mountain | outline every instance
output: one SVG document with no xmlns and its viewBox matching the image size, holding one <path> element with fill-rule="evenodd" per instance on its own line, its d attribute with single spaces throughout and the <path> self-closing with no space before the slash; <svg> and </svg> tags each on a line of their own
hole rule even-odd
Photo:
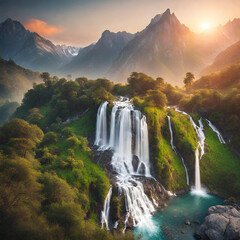
<svg viewBox="0 0 240 240">
<path fill-rule="evenodd" d="M 202 77 L 194 82 L 192 88 L 196 90 L 203 89 L 214 89 L 218 90 L 222 92 L 227 92 L 232 89 L 239 89 L 240 91 L 240 61 L 239 64 L 235 64 L 230 66 L 227 66 L 216 72 L 213 72 L 207 75 L 202 76 Z"/>
<path fill-rule="evenodd" d="M 68 64 L 64 67 L 63 72 L 67 74 L 69 73 L 74 74 L 86 75 L 88 77 L 93 78 L 100 77 L 104 77 L 108 69 L 121 51 L 126 45 L 130 41 L 134 38 L 134 34 L 132 34 L 125 32 L 120 32 L 114 33 L 107 30 L 103 32 L 101 37 L 96 44 L 92 44 L 87 47 L 80 50 L 78 55 Z"/>
<path fill-rule="evenodd" d="M 167 9 L 164 13 L 156 16 L 152 19 L 150 23 L 142 32 L 138 33 L 134 39 L 127 44 L 113 64 L 108 74 L 114 79 L 116 75 L 118 81 L 125 81 L 128 75 L 132 72 L 143 72 L 155 77 L 160 76 L 166 78 L 172 82 L 177 82 L 177 80 L 182 79 L 186 71 L 194 71 L 203 65 L 201 55 L 197 49 L 194 49 L 193 42 L 195 35 L 185 25 L 181 24 L 174 14 Z"/>
<path fill-rule="evenodd" d="M 195 43 L 195 47 L 199 49 L 202 53 L 204 57 L 204 62 L 207 66 L 211 64 L 219 53 L 233 44 L 240 40 L 240 19 L 235 19 L 231 21 L 229 21 L 224 25 L 220 25 L 215 28 L 208 30 L 210 31 L 205 31 L 197 35 L 196 36 Z"/>
<path fill-rule="evenodd" d="M 78 55 L 80 48 L 72 46 L 60 45 L 56 45 L 56 46 L 58 50 L 58 54 L 61 55 L 68 57 L 73 57 Z"/>
<path fill-rule="evenodd" d="M 240 62 L 240 41 L 237 42 L 226 49 L 219 54 L 217 56 L 211 65 L 204 69 L 201 73 L 201 75 L 209 74 L 210 73 L 221 70 L 221 69 L 234 64 L 239 64 Z"/>
<path fill-rule="evenodd" d="M 31 88 L 32 88 L 34 82 L 38 83 L 41 81 L 39 72 L 34 72 L 30 70 L 26 69 L 23 68 L 19 66 L 12 60 L 7 61 L 1 58 L 0 59 L 0 103 L 5 101 L 8 100 L 14 101 L 21 102 L 22 99 L 25 92 Z"/>
<path fill-rule="evenodd" d="M 68 63 L 72 51 L 75 55 L 77 50 L 70 47 L 56 46 L 50 41 L 42 37 L 37 33 L 26 30 L 22 24 L 9 18 L 0 24 L 0 56 L 6 59 L 12 58 L 16 63 L 24 67 L 29 68 L 33 70 L 44 71 L 48 71 L 52 72 L 58 68 L 62 65 Z"/>
</svg>

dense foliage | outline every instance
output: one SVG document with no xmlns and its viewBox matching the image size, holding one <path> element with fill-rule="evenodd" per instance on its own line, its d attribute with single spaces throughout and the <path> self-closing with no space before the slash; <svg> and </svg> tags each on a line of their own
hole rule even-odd
<svg viewBox="0 0 240 240">
<path fill-rule="evenodd" d="M 53 77 L 46 73 L 41 73 L 42 83 L 36 84 L 25 94 L 21 106 L 17 108 L 12 120 L 3 125 L 0 129 L 0 239 L 57 239 L 61 240 L 88 239 L 133 239 L 131 234 L 122 235 L 119 231 L 109 235 L 106 230 L 100 229 L 99 219 L 103 204 L 109 188 L 109 181 L 102 167 L 93 161 L 92 153 L 89 147 L 94 137 L 97 110 L 101 102 L 106 101 L 112 102 L 119 96 L 127 96 L 132 99 L 133 104 L 146 115 L 149 127 L 150 157 L 153 164 L 154 176 L 169 190 L 178 191 L 187 190 L 185 171 L 181 159 L 173 150 L 170 143 L 167 115 L 171 117 L 175 145 L 185 160 L 189 171 L 190 183 L 194 182 L 194 155 L 197 144 L 196 134 L 187 116 L 182 115 L 165 106 L 170 105 L 175 105 L 179 103 L 181 108 L 191 113 L 195 113 L 208 118 L 228 135 L 235 147 L 239 149 L 240 137 L 238 126 L 240 114 L 239 101 L 240 92 L 239 88 L 231 89 L 228 84 L 220 86 L 225 86 L 224 91 L 202 89 L 196 90 L 198 82 L 205 86 L 202 79 L 192 84 L 193 76 L 189 73 L 186 77 L 192 78 L 186 83 L 187 93 L 182 90 L 167 83 L 161 78 L 154 79 L 146 74 L 134 72 L 129 76 L 127 84 L 116 84 L 106 79 L 90 80 L 84 77 L 68 80 L 64 78 Z M 225 171 L 220 167 L 228 155 L 232 156 L 229 166 L 234 167 L 233 176 L 237 179 L 236 172 L 239 168 L 238 159 L 227 146 L 220 150 L 222 158 L 213 151 L 217 140 L 207 128 L 207 152 L 201 164 L 202 180 L 211 190 L 218 190 L 219 183 L 226 180 L 233 183 L 231 190 L 225 189 L 218 193 L 224 196 L 238 196 L 239 185 L 229 174 L 224 178 Z M 111 201 L 112 219 L 118 219 L 124 205 L 124 199 L 118 198 L 114 192 Z M 13 108 L 12 103 L 7 103 L 1 107 L 10 113 Z M 220 170 L 215 173 L 211 171 L 216 167 Z M 236 78 L 237 70 L 235 76 L 233 71 L 231 77 Z M 206 164 L 212 165 L 211 169 L 207 168 Z M 123 227 L 119 223 L 119 230 Z M 234 86 L 239 86 L 235 81 Z M 215 147 L 220 149 L 219 144 Z"/>
</svg>

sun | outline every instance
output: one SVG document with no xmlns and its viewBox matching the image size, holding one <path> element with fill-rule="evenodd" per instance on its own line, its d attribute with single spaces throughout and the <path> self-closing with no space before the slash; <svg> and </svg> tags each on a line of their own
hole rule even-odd
<svg viewBox="0 0 240 240">
<path fill-rule="evenodd" d="M 208 23 L 203 23 L 201 27 L 203 31 L 209 30 L 210 28 L 210 24 Z"/>
</svg>

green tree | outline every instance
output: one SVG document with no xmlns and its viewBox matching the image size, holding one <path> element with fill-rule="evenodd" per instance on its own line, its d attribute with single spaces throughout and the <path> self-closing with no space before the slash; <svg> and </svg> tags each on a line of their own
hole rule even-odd
<svg viewBox="0 0 240 240">
<path fill-rule="evenodd" d="M 44 145 L 55 144 L 57 141 L 57 135 L 53 132 L 51 131 L 45 134 L 41 143 L 41 145 L 46 146 Z"/>
<path fill-rule="evenodd" d="M 185 85 L 186 89 L 188 89 L 192 86 L 193 82 L 193 81 L 195 78 L 194 74 L 190 72 L 187 72 L 185 77 L 183 81 Z"/>
<path fill-rule="evenodd" d="M 157 107 L 161 109 L 164 108 L 167 104 L 167 98 L 165 94 L 160 91 L 156 90 L 149 90 L 147 94 L 144 99 L 144 102 L 148 105 L 146 106 Z"/>
<path fill-rule="evenodd" d="M 42 81 L 47 82 L 49 79 L 50 81 L 50 74 L 48 72 L 44 72 L 39 76 L 44 80 Z"/>
<path fill-rule="evenodd" d="M 41 113 L 40 112 L 39 108 L 33 108 L 29 110 L 29 114 L 27 118 L 28 122 L 32 124 L 38 124 L 42 117 L 43 117 Z"/>
</svg>

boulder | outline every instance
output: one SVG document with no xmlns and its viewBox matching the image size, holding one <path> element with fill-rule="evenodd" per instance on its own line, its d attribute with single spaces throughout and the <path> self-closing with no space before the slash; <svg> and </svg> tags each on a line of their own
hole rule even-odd
<svg viewBox="0 0 240 240">
<path fill-rule="evenodd" d="M 133 157 L 132 163 L 134 171 L 136 172 L 138 168 L 139 163 L 139 159 L 135 154 Z"/>
<path fill-rule="evenodd" d="M 211 207 L 210 207 L 207 214 L 208 214 L 205 218 L 204 222 L 195 234 L 202 238 L 199 239 L 218 240 L 239 240 L 240 238 L 240 213 L 237 209 L 232 206 L 224 206 L 219 205 Z"/>
</svg>

